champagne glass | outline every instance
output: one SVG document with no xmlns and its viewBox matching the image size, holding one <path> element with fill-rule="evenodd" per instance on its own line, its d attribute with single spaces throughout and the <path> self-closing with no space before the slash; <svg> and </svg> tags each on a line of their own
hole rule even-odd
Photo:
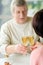
<svg viewBox="0 0 43 65">
<path fill-rule="evenodd" d="M 22 43 L 24 46 L 33 45 L 34 45 L 34 37 L 32 36 L 25 36 L 27 37 L 22 37 Z"/>
</svg>

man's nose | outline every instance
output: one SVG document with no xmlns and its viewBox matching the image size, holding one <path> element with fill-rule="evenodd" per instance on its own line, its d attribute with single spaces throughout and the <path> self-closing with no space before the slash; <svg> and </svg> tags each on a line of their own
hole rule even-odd
<svg viewBox="0 0 43 65">
<path fill-rule="evenodd" d="M 24 18 L 24 13 L 21 13 L 20 16 L 20 18 Z"/>
</svg>

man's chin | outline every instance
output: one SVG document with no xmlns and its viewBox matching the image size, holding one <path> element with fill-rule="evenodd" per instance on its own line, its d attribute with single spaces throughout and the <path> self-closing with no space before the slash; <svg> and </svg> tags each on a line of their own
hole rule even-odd
<svg viewBox="0 0 43 65">
<path fill-rule="evenodd" d="M 24 24 L 25 23 L 27 19 L 20 19 L 19 23 L 22 24 Z"/>
<path fill-rule="evenodd" d="M 25 20 L 20 20 L 18 23 L 22 24 L 26 22 Z"/>
</svg>

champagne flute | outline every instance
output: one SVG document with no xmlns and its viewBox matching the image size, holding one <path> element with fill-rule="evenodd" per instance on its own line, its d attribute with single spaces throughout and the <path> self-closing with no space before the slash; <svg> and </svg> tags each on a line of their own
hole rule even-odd
<svg viewBox="0 0 43 65">
<path fill-rule="evenodd" d="M 24 46 L 33 45 L 34 45 L 34 37 L 32 36 L 25 36 L 27 37 L 22 37 L 22 43 Z"/>
</svg>

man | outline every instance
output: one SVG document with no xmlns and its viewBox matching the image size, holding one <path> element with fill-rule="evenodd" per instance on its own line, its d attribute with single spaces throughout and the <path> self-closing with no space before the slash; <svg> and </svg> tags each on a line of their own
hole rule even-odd
<svg viewBox="0 0 43 65">
<path fill-rule="evenodd" d="M 28 8 L 27 7 L 27 2 L 26 4 L 25 0 L 12 0 L 11 7 L 11 11 L 13 18 L 14 19 L 9 20 L 9 21 L 2 25 L 0 35 L 0 45 L 1 53 L 6 54 L 4 55 L 8 54 L 9 55 L 8 59 L 11 64 L 14 65 L 19 65 L 17 64 L 22 65 L 26 64 L 25 65 L 29 64 L 29 52 L 31 52 L 31 50 L 29 44 L 25 46 L 22 41 L 22 38 L 25 37 L 31 37 L 29 36 L 34 37 L 34 40 L 38 40 L 39 38 L 35 33 L 33 29 L 31 24 L 32 18 L 31 17 L 27 17 L 27 12 Z"/>
</svg>

